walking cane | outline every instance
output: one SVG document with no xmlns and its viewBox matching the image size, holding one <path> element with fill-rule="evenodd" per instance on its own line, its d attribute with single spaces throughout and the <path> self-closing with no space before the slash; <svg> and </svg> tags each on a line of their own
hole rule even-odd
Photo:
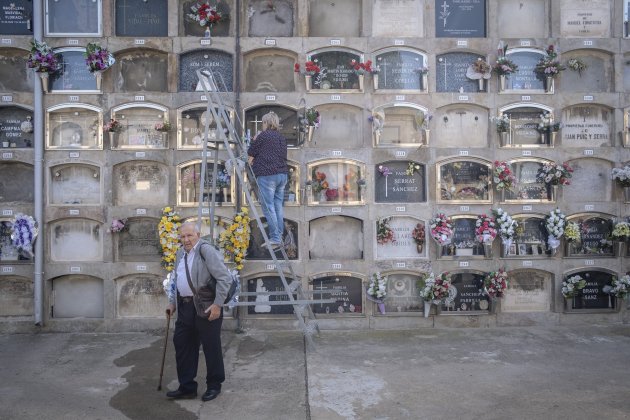
<svg viewBox="0 0 630 420">
<path fill-rule="evenodd" d="M 166 351 L 168 343 L 168 339 L 170 323 L 171 312 L 167 309 L 166 313 L 167 317 L 167 320 L 166 333 L 163 352 L 160 372 L 159 383 L 157 389 L 157 391 L 161 391 L 162 387 L 163 370 L 164 370 L 165 359 Z"/>
</svg>

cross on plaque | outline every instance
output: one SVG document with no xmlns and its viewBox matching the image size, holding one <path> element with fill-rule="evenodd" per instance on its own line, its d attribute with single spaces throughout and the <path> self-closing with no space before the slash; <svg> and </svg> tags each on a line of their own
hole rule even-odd
<svg viewBox="0 0 630 420">
<path fill-rule="evenodd" d="M 258 124 L 261 123 L 262 125 L 262 120 L 260 119 L 259 121 L 257 113 L 254 115 L 254 119 L 249 121 L 249 123 L 254 123 L 254 135 L 258 133 Z"/>
<path fill-rule="evenodd" d="M 320 286 L 314 286 L 314 289 L 322 291 L 327 289 L 324 287 L 323 282 L 323 280 L 320 280 Z M 323 303 L 319 303 L 321 309 L 324 306 Z"/>
<path fill-rule="evenodd" d="M 127 21 L 126 17 L 127 11 L 126 9 L 132 8 L 132 6 L 127 4 L 127 0 L 119 0 L 120 3 L 117 4 L 117 9 L 122 9 L 122 17 L 117 17 L 117 19 L 122 19 L 123 25 L 123 33 L 127 34 L 127 24 L 126 26 Z"/>
</svg>

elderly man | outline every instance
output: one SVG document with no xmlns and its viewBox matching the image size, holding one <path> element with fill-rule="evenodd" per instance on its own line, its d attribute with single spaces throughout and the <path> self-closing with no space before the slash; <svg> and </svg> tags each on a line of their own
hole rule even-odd
<svg viewBox="0 0 630 420">
<path fill-rule="evenodd" d="M 201 239 L 199 230 L 193 222 L 184 222 L 180 229 L 180 239 L 182 246 L 177 252 L 174 279 L 177 289 L 177 296 L 170 301 L 166 311 L 172 314 L 177 306 L 177 316 L 173 340 L 175 348 L 179 386 L 177 390 L 168 392 L 167 397 L 174 399 L 196 398 L 197 394 L 197 384 L 196 379 L 198 365 L 200 343 L 203 348 L 207 369 L 206 381 L 207 389 L 202 397 L 202 401 L 210 401 L 218 396 L 225 377 L 220 336 L 223 316 L 222 307 L 227 295 L 231 281 L 231 277 L 220 253 L 206 241 Z M 195 290 L 205 286 L 215 293 L 213 303 L 206 311 L 207 318 L 198 316 L 193 301 L 193 291 L 190 286 L 191 282 Z"/>
</svg>

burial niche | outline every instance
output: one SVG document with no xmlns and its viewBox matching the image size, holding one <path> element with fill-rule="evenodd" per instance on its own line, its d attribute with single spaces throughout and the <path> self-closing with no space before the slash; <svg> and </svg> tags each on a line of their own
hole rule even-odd
<svg viewBox="0 0 630 420">
<path fill-rule="evenodd" d="M 168 70 L 168 56 L 165 52 L 145 49 L 137 49 L 118 54 L 116 58 L 117 62 L 114 66 L 114 92 L 141 92 L 145 91 L 160 92 L 168 92 L 168 82 L 167 78 Z"/>
<path fill-rule="evenodd" d="M 585 93 L 594 92 L 611 92 L 614 88 L 614 70 L 613 59 L 611 55 L 606 53 L 590 50 L 576 50 L 562 55 L 565 62 L 570 65 L 573 60 L 577 60 L 586 66 L 586 69 L 579 71 L 573 70 L 569 65 L 567 70 L 562 73 L 562 85 L 563 91 L 570 92 L 581 92 Z"/>
<path fill-rule="evenodd" d="M 468 78 L 466 75 L 468 68 L 479 58 L 486 60 L 486 57 L 479 54 L 464 52 L 452 52 L 437 56 L 436 71 L 436 92 L 457 92 L 461 93 L 468 92 L 479 93 L 479 81 Z"/>
<path fill-rule="evenodd" d="M 546 164 L 551 162 L 543 159 L 515 159 L 508 162 L 517 182 L 509 189 L 499 191 L 501 202 L 537 202 L 549 200 L 550 196 L 548 195 L 551 191 L 544 182 L 537 180 L 538 171 Z M 551 196 L 552 199 L 556 198 Z"/>
<path fill-rule="evenodd" d="M 324 303 L 314 304 L 312 308 L 314 313 L 319 314 L 350 315 L 359 315 L 363 313 L 364 303 L 364 279 L 352 273 L 323 273 L 313 276 L 309 282 L 314 292 L 328 292 L 323 294 L 315 294 L 316 298 L 320 296 L 323 298 L 331 298 L 337 301 L 333 303 Z"/>
<path fill-rule="evenodd" d="M 374 184 L 375 192 L 375 202 L 380 203 L 408 203 L 427 202 L 426 189 L 426 168 L 424 164 L 413 161 L 388 161 L 380 163 L 375 166 L 375 180 Z"/>
<path fill-rule="evenodd" d="M 490 176 L 492 169 L 490 163 L 479 159 L 475 160 L 451 160 L 437 164 L 437 194 L 439 202 L 485 202 L 490 203 L 492 199 L 491 180 Z"/>
<path fill-rule="evenodd" d="M 250 241 L 247 251 L 247 260 L 271 260 L 272 258 L 266 246 L 263 247 L 264 239 L 256 221 L 250 221 L 251 234 Z M 285 251 L 289 259 L 294 260 L 299 259 L 299 245 L 298 226 L 297 222 L 284 218 L 284 231 L 282 241 L 284 245 Z M 268 225 L 265 217 L 261 217 L 261 221 L 265 230 L 268 235 Z M 281 255 L 276 252 L 278 258 Z"/>
<path fill-rule="evenodd" d="M 203 138 L 205 135 L 205 127 L 208 123 L 208 146 L 211 147 L 218 143 L 220 148 L 224 145 L 217 130 L 217 125 L 213 115 L 212 111 L 208 112 L 206 104 L 193 104 L 182 107 L 178 111 L 178 149 L 199 149 L 203 148 Z M 235 115 L 233 110 L 226 108 L 226 112 L 230 121 L 233 122 Z M 218 113 L 219 109 L 215 107 L 215 111 Z"/>
<path fill-rule="evenodd" d="M 101 183 L 100 168 L 96 166 L 84 164 L 66 164 L 55 166 L 50 168 L 49 196 L 50 204 L 59 205 L 65 205 L 69 204 L 78 205 L 95 205 L 101 203 Z"/>
<path fill-rule="evenodd" d="M 359 0 L 338 0 L 334 2 L 324 2 L 316 0 L 308 0 L 308 19 L 309 37 L 329 37 L 334 36 L 353 37 L 357 37 L 361 36 L 362 9 L 362 2 Z"/>
<path fill-rule="evenodd" d="M 287 185 L 285 186 L 284 197 L 284 206 L 297 206 L 301 204 L 303 190 L 300 187 L 300 163 L 287 160 L 287 164 L 289 169 Z M 258 198 L 255 192 L 253 192 L 253 202 L 260 205 Z"/>
<path fill-rule="evenodd" d="M 169 121 L 168 112 L 167 108 L 157 104 L 139 103 L 132 103 L 112 109 L 112 118 L 121 123 L 121 129 L 114 132 L 108 133 L 112 149 L 164 149 L 168 147 L 169 135 L 169 131 L 158 131 L 157 126 Z"/>
<path fill-rule="evenodd" d="M 308 173 L 307 190 L 310 190 L 310 204 L 343 205 L 356 205 L 364 203 L 363 192 L 365 182 L 363 175 L 365 172 L 365 165 L 356 161 L 348 160 L 326 160 L 308 164 Z"/>
<path fill-rule="evenodd" d="M 61 57 L 61 70 L 51 74 L 49 83 L 53 93 L 88 92 L 100 92 L 97 88 L 96 79 L 94 75 L 90 73 L 89 69 L 85 62 L 85 48 L 60 48 L 53 51 Z"/>
<path fill-rule="evenodd" d="M 309 222 L 309 255 L 311 260 L 333 260 L 338 261 L 363 259 L 363 242 L 364 238 L 363 227 L 363 221 L 357 218 L 346 216 L 325 216 L 314 219 Z"/>
<path fill-rule="evenodd" d="M 201 4 L 206 3 L 213 7 L 216 7 L 217 11 L 222 15 L 221 21 L 213 25 L 211 32 L 211 36 L 218 36 L 222 37 L 229 36 L 230 23 L 231 19 L 231 10 L 230 5 L 233 3 L 223 0 L 215 0 L 204 2 L 197 0 L 184 0 L 183 2 L 179 2 L 181 9 L 180 28 L 183 28 L 183 36 L 204 37 L 205 35 L 205 27 L 199 25 L 199 22 L 196 21 L 188 15 L 192 13 L 191 7 Z"/>
<path fill-rule="evenodd" d="M 33 33 L 32 25 L 33 13 L 33 7 L 32 0 L 14 0 L 0 7 L 0 34 L 5 35 L 32 35 Z"/>
<path fill-rule="evenodd" d="M 488 147 L 488 109 L 477 106 L 469 105 L 451 105 L 436 110 L 433 120 L 433 125 L 440 147 Z"/>
<path fill-rule="evenodd" d="M 611 3 L 606 0 L 584 0 L 580 1 L 570 0 L 561 0 L 560 5 L 560 36 L 568 38 L 587 37 L 595 37 L 606 38 L 611 36 L 610 29 Z"/>
<path fill-rule="evenodd" d="M 33 111 L 27 109 L 15 106 L 7 106 L 5 107 L 0 107 L 0 148 L 4 149 L 11 148 L 32 148 L 34 143 Z"/>
<path fill-rule="evenodd" d="M 247 306 L 247 315 L 290 315 L 294 313 L 293 305 L 286 304 L 270 304 L 270 302 L 288 302 L 288 295 L 272 294 L 269 293 L 286 292 L 285 288 L 280 277 L 272 275 L 260 275 L 247 279 L 247 292 L 252 293 L 257 293 L 257 296 L 248 296 L 247 301 L 256 303 L 255 305 Z M 295 280 L 285 276 L 286 281 L 290 286 Z M 293 294 L 294 299 L 297 299 L 297 295 Z"/>
<path fill-rule="evenodd" d="M 567 218 L 567 222 L 572 222 L 577 224 L 579 228 L 579 239 L 572 241 L 565 241 L 566 245 L 566 250 L 565 255 L 568 257 L 611 257 L 615 256 L 611 235 L 613 228 L 613 222 L 609 216 L 597 214 L 577 214 Z"/>
<path fill-rule="evenodd" d="M 548 23 L 548 17 L 546 12 L 547 4 L 546 0 L 530 0 L 526 1 L 518 0 L 502 0 L 497 3 L 497 18 L 496 18 L 498 34 L 499 38 L 530 38 L 545 37 L 549 36 Z"/>
<path fill-rule="evenodd" d="M 598 105 L 576 105 L 565 108 L 562 113 L 562 145 L 568 147 L 600 147 L 611 146 L 611 139 L 613 138 L 614 122 L 614 110 L 604 106 Z"/>
<path fill-rule="evenodd" d="M 358 63 L 363 62 L 363 57 L 354 51 L 346 50 L 327 50 L 309 54 L 307 59 L 317 64 L 321 68 L 319 72 L 312 76 L 311 91 L 323 93 L 334 91 L 343 91 L 362 90 L 363 76 L 360 77 L 355 71 L 353 67 L 354 63 Z"/>
<path fill-rule="evenodd" d="M 214 77 L 218 90 L 222 92 L 233 92 L 233 59 L 232 55 L 226 52 L 215 50 L 196 50 L 181 54 L 179 62 L 179 92 L 202 92 L 203 88 L 196 71 L 209 71 Z"/>
<path fill-rule="evenodd" d="M 98 261 L 102 260 L 103 251 L 102 238 L 102 223 L 93 220 L 73 218 L 56 221 L 50 224 L 49 247 L 51 260 L 56 262 L 69 261 Z"/>
<path fill-rule="evenodd" d="M 33 185 L 34 177 L 33 166 L 28 164 L 16 162 L 3 162 L 0 166 L 0 201 L 5 205 L 21 203 L 33 203 L 34 199 Z"/>
<path fill-rule="evenodd" d="M 247 9 L 248 23 L 248 37 L 292 37 L 294 32 L 294 12 L 296 5 L 293 0 L 249 0 Z"/>
<path fill-rule="evenodd" d="M 411 258 L 425 258 L 427 252 L 425 222 L 421 220 L 411 217 L 392 216 L 377 220 L 376 239 L 376 259 L 382 259 Z M 379 235 L 379 225 L 390 231 L 393 235 Z"/>
<path fill-rule="evenodd" d="M 563 200 L 568 203 L 589 202 L 609 202 L 613 201 L 613 191 L 616 185 L 610 181 L 613 163 L 607 160 L 591 158 L 582 158 L 570 161 L 570 165 L 574 170 L 570 186 L 562 189 L 563 193 Z"/>
<path fill-rule="evenodd" d="M 530 258 L 538 256 L 543 258 L 548 251 L 547 241 L 548 237 L 545 220 L 542 216 L 520 215 L 514 215 L 513 219 L 518 223 L 513 242 L 507 250 L 502 243 L 503 257 L 519 257 Z"/>
<path fill-rule="evenodd" d="M 435 0 L 435 18 L 436 38 L 448 37 L 453 38 L 471 38 L 480 37 L 482 38 L 486 36 L 486 0 L 478 0 L 470 2 L 462 2 L 458 0 Z"/>
<path fill-rule="evenodd" d="M 313 140 L 307 146 L 322 148 L 341 148 L 345 149 L 352 148 L 359 148 L 363 146 L 363 132 L 362 130 L 365 125 L 365 121 L 362 108 L 346 104 L 326 104 L 316 107 L 320 113 L 322 121 L 326 121 L 314 133 Z"/>
<path fill-rule="evenodd" d="M 384 300 L 386 314 L 398 313 L 419 312 L 423 309 L 422 298 L 419 296 L 418 281 L 421 277 L 416 273 L 396 272 L 382 274 L 387 277 L 387 294 Z"/>
<path fill-rule="evenodd" d="M 45 0 L 45 14 L 44 19 L 46 36 L 101 36 L 102 32 L 102 0 L 94 0 L 90 1 L 78 0 Z"/>
<path fill-rule="evenodd" d="M 514 104 L 500 110 L 502 116 L 507 119 L 507 131 L 504 131 L 505 135 L 499 130 L 498 119 L 495 127 L 500 135 L 502 146 L 527 147 L 552 147 L 555 143 L 556 132 L 552 130 L 539 130 L 539 125 L 543 122 L 541 116 L 545 115 L 553 122 L 554 116 L 551 108 L 540 104 Z M 552 128 L 559 128 L 559 125 Z"/>
<path fill-rule="evenodd" d="M 179 203 L 182 205 L 197 205 L 199 201 L 200 188 L 201 182 L 201 161 L 197 160 L 192 162 L 188 162 L 179 167 L 178 172 L 178 191 Z M 232 178 L 232 173 L 227 171 L 224 163 L 217 164 L 217 178 L 215 194 L 215 203 L 223 204 L 224 203 L 233 203 L 234 192 Z M 214 165 L 209 161 L 206 170 L 206 178 L 202 200 L 204 202 L 209 202 L 212 198 L 212 193 Z"/>
<path fill-rule="evenodd" d="M 104 289 L 103 280 L 95 277 L 84 275 L 66 275 L 51 279 L 51 285 L 52 293 L 51 312 L 53 318 L 104 318 Z"/>
<path fill-rule="evenodd" d="M 420 37 L 424 36 L 424 0 L 378 0 L 373 2 L 372 11 L 372 36 L 377 37 L 388 37 L 392 38 L 401 37 Z"/>
<path fill-rule="evenodd" d="M 450 245 L 440 247 L 440 257 L 460 257 L 485 256 L 483 243 L 476 240 L 476 217 L 468 216 L 451 216 L 453 233 Z"/>
<path fill-rule="evenodd" d="M 0 49 L 0 92 L 32 92 L 35 73 L 27 68 L 27 60 L 23 50 L 10 48 Z M 2 9 L 9 6 L 0 6 L 0 29 L 2 25 L 1 21 Z"/>
<path fill-rule="evenodd" d="M 113 234 L 115 242 L 116 253 L 116 261 L 160 262 L 161 258 L 161 246 L 157 228 L 158 220 L 150 218 L 129 218 L 123 231 Z"/>
<path fill-rule="evenodd" d="M 489 307 L 488 299 L 483 290 L 483 283 L 486 273 L 473 271 L 451 273 L 451 286 L 449 289 L 448 297 L 441 302 L 442 312 L 460 312 L 462 313 L 476 311 L 487 311 Z"/>
<path fill-rule="evenodd" d="M 380 90 L 402 90 L 416 93 L 419 91 L 427 91 L 428 78 L 426 77 L 427 63 L 427 59 L 426 55 L 411 49 L 404 49 L 398 48 L 393 50 L 388 49 L 376 55 L 375 61 L 372 66 L 379 72 L 372 75 L 374 82 L 374 88 Z"/>
<path fill-rule="evenodd" d="M 158 276 L 150 274 L 133 274 L 121 277 L 115 280 L 117 299 L 117 317 L 121 318 L 144 317 L 158 317 L 163 316 L 163 308 L 167 303 L 165 294 L 162 285 L 162 279 Z"/>
<path fill-rule="evenodd" d="M 101 109 L 91 105 L 83 104 L 77 104 L 72 106 L 60 105 L 49 108 L 46 114 L 46 121 L 47 127 L 46 131 L 47 149 L 102 149 L 101 129 L 102 125 L 102 114 Z"/>
<path fill-rule="evenodd" d="M 115 5 L 115 23 L 116 36 L 141 37 L 164 37 L 168 35 L 168 0 L 151 0 L 150 2 L 146 0 L 116 0 Z"/>
<path fill-rule="evenodd" d="M 33 281 L 27 278 L 15 276 L 2 276 L 0 279 L 0 317 L 33 316 L 34 298 Z"/>
<path fill-rule="evenodd" d="M 256 52 L 246 55 L 244 61 L 244 79 L 245 91 L 250 92 L 291 92 L 295 91 L 295 87 L 293 71 L 292 67 L 295 61 L 294 57 L 275 51 L 264 50 L 260 52 Z"/>
<path fill-rule="evenodd" d="M 12 228 L 13 224 L 10 220 L 0 220 L 0 262 L 10 262 L 12 263 L 20 261 L 22 262 L 31 260 L 32 258 L 21 251 L 14 245 L 11 236 L 13 232 Z"/>
<path fill-rule="evenodd" d="M 147 161 L 133 161 L 121 163 L 113 167 L 114 201 L 114 205 L 118 206 L 131 205 L 160 206 L 166 206 L 168 203 L 169 181 L 169 171 L 167 166 L 159 162 Z"/>
<path fill-rule="evenodd" d="M 389 146 L 400 147 L 416 147 L 422 145 L 428 146 L 429 142 L 429 126 L 430 118 L 426 118 L 429 114 L 427 109 L 418 105 L 407 103 L 396 103 L 394 104 L 375 108 L 372 112 L 372 129 L 375 145 L 385 147 Z"/>
<path fill-rule="evenodd" d="M 544 51 L 530 48 L 516 48 L 507 50 L 506 57 L 514 63 L 518 67 L 517 71 L 511 74 L 505 78 L 505 91 L 545 91 L 545 81 L 543 77 L 537 74 L 534 70 L 539 60 L 545 56 Z"/>
<path fill-rule="evenodd" d="M 565 279 L 578 275 L 587 282 L 585 287 L 579 291 L 575 297 L 567 300 L 567 309 L 572 310 L 597 309 L 602 310 L 616 310 L 618 304 L 617 299 L 609 293 L 612 288 L 612 281 L 617 275 L 610 271 L 602 269 L 598 270 L 584 270 L 565 274 Z"/>
<path fill-rule="evenodd" d="M 297 110 L 288 106 L 276 105 L 266 105 L 249 108 L 245 112 L 245 137 L 252 142 L 256 134 L 262 131 L 262 117 L 269 112 L 275 113 L 278 117 L 280 122 L 279 131 L 285 138 L 289 147 L 298 147 L 300 138 L 300 124 Z"/>
<path fill-rule="evenodd" d="M 539 270 L 515 270 L 508 273 L 509 278 L 507 291 L 504 294 L 501 306 L 501 312 L 548 312 L 550 309 L 550 291 L 553 274 Z"/>
</svg>

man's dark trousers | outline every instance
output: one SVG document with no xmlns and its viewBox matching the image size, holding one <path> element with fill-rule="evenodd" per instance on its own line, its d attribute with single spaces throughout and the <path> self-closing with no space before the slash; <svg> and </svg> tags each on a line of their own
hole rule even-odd
<svg viewBox="0 0 630 420">
<path fill-rule="evenodd" d="M 178 313 L 173 340 L 175 347 L 178 379 L 180 384 L 179 389 L 187 393 L 197 392 L 197 383 L 195 379 L 197 374 L 200 343 L 203 347 L 207 369 L 207 376 L 206 381 L 208 389 L 221 390 L 221 384 L 225 381 L 225 376 L 220 335 L 223 316 L 223 311 L 218 319 L 211 321 L 197 316 L 193 302 L 185 302 L 180 298 L 178 302 Z"/>
</svg>

